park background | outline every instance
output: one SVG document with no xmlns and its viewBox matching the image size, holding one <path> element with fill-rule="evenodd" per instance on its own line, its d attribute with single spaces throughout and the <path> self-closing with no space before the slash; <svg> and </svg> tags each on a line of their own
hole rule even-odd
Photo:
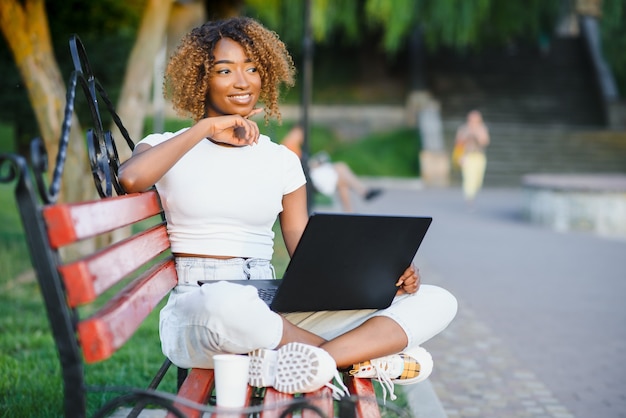
<svg viewBox="0 0 626 418">
<path fill-rule="evenodd" d="M 456 185 L 459 173 L 447 162 L 453 132 L 470 108 L 482 109 L 493 136 L 486 187 L 516 187 L 527 172 L 580 173 L 626 173 L 623 100 L 620 95 L 626 88 L 625 28 L 626 8 L 625 1 L 424 1 L 351 1 L 338 2 L 312 1 L 311 21 L 313 28 L 312 95 L 310 99 L 311 151 L 326 149 L 334 159 L 347 161 L 360 176 L 419 179 L 435 187 Z M 186 121 L 171 120 L 166 108 L 159 107 L 158 83 L 152 77 L 168 50 L 160 48 L 166 38 L 169 51 L 179 35 L 210 17 L 244 14 L 258 18 L 280 34 L 293 54 L 299 71 L 298 83 L 285 96 L 285 126 L 271 125 L 266 129 L 276 141 L 301 116 L 305 68 L 304 2 L 259 1 L 183 2 L 157 1 L 2 1 L 0 9 L 4 40 L 0 45 L 0 150 L 28 154 L 28 142 L 41 134 L 54 157 L 60 132 L 66 83 L 72 70 L 67 39 L 76 32 L 85 44 L 94 72 L 111 97 L 135 141 L 145 132 L 164 125 L 175 126 Z M 37 287 L 32 275 L 10 187 L 1 186 L 0 268 L 1 304 L 0 399 L 4 416 L 55 416 L 60 409 L 58 367 Z M 89 174 L 85 174 L 86 151 L 77 145 L 72 166 L 65 181 L 64 197 L 69 200 L 94 193 Z M 587 21 L 597 25 L 601 56 L 610 70 L 608 90 L 598 74 L 584 36 Z M 95 366 L 96 380 L 127 379 Z M 79 100 L 77 107 L 78 120 L 89 127 L 89 118 Z M 83 129 L 73 129 L 73 143 L 80 145 L 84 136 Z M 435 134 L 425 126 L 435 119 Z M 119 363 L 137 360 L 130 354 Z M 151 370 L 142 360 L 141 369 Z"/>
</svg>

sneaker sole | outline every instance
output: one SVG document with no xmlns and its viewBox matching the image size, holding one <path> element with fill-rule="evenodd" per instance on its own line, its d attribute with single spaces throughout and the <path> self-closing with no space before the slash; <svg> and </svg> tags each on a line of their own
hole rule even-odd
<svg viewBox="0 0 626 418">
<path fill-rule="evenodd" d="M 312 392 L 322 387 L 332 379 L 336 370 L 336 366 L 334 361 L 330 355 L 320 348 L 300 343 L 291 343 L 281 347 L 278 351 L 278 358 L 276 364 L 276 371 L 274 384 L 274 388 L 278 391 L 291 394 Z"/>
<path fill-rule="evenodd" d="M 266 387 L 273 386 L 276 372 L 277 351 L 266 349 L 258 349 L 249 353 L 250 360 L 249 367 L 249 385 L 256 387 Z"/>
</svg>

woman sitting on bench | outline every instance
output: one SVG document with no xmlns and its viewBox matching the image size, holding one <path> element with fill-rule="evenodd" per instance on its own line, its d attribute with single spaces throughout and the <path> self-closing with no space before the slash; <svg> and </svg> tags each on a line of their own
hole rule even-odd
<svg viewBox="0 0 626 418">
<path fill-rule="evenodd" d="M 457 301 L 448 291 L 434 286 L 420 285 L 419 271 L 411 264 L 397 281 L 398 293 L 391 306 L 382 310 L 332 311 L 280 314 L 272 311 L 258 296 L 255 288 L 222 281 L 232 279 L 265 279 L 275 276 L 271 261 L 273 250 L 273 225 L 278 215 L 287 251 L 292 255 L 308 220 L 304 174 L 298 156 L 260 133 L 258 125 L 249 118 L 263 111 L 255 108 L 259 101 L 263 102 L 266 124 L 271 116 L 280 120 L 278 101 L 280 84 L 294 85 L 294 68 L 292 58 L 276 34 L 250 18 L 238 17 L 222 21 L 207 22 L 186 35 L 169 62 L 165 74 L 165 90 L 179 113 L 195 120 L 192 126 L 173 133 L 151 134 L 137 144 L 132 157 L 121 166 L 119 174 L 121 183 L 127 192 L 139 192 L 156 185 L 162 201 L 179 280 L 160 316 L 160 335 L 163 352 L 179 367 L 212 368 L 212 356 L 217 353 L 248 353 L 251 357 L 250 384 L 259 387 L 272 386 L 279 391 L 290 393 L 312 392 L 324 386 L 332 386 L 338 368 L 358 377 L 379 379 L 393 393 L 393 384 L 412 384 L 426 379 L 432 370 L 432 357 L 420 345 L 446 328 L 456 314 Z M 202 286 L 197 285 L 199 280 L 216 280 Z"/>
</svg>

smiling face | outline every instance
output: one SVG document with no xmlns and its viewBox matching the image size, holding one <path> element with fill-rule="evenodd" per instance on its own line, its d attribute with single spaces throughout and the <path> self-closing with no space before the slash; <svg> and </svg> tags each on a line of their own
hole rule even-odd
<svg viewBox="0 0 626 418">
<path fill-rule="evenodd" d="M 207 117 L 236 114 L 246 116 L 252 111 L 258 100 L 261 89 L 261 79 L 255 64 L 247 57 L 244 49 L 240 44 L 229 38 L 224 38 L 218 41 L 213 52 L 214 56 L 214 62 L 213 71 L 210 77 L 207 99 Z"/>
</svg>

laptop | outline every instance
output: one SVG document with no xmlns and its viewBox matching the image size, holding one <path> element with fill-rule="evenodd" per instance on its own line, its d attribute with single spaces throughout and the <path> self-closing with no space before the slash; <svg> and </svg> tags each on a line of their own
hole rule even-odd
<svg viewBox="0 0 626 418">
<path fill-rule="evenodd" d="M 384 309 L 390 305 L 397 291 L 395 283 L 414 258 L 432 221 L 432 217 L 419 217 L 332 213 L 314 213 L 310 217 L 296 249 L 286 269 L 282 279 L 258 280 L 231 280 L 231 282 L 255 286 L 259 291 L 259 296 L 276 312 L 284 313 L 289 312 L 364 309 Z"/>
</svg>

